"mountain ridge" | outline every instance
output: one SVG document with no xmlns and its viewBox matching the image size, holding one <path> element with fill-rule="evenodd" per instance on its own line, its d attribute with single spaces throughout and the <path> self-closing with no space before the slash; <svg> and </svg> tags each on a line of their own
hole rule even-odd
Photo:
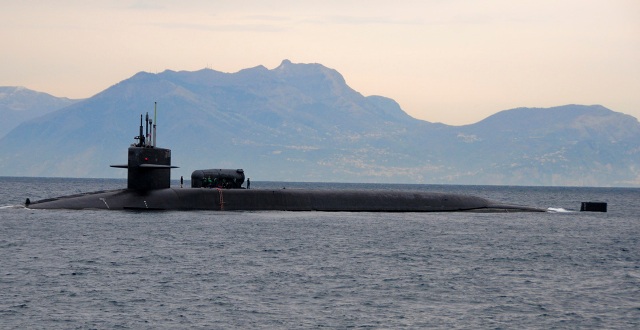
<svg viewBox="0 0 640 330">
<path fill-rule="evenodd" d="M 187 176 L 197 168 L 244 168 L 248 175 L 257 180 L 483 184 L 634 186 L 640 184 L 640 175 L 636 166 L 639 159 L 640 124 L 634 117 L 612 111 L 602 106 L 569 105 L 550 108 L 518 108 L 499 112 L 472 125 L 452 126 L 415 119 L 407 114 L 394 100 L 381 96 L 364 96 L 350 87 L 338 71 L 316 64 L 295 64 L 285 60 L 272 70 L 259 66 L 229 73 L 206 69 L 191 72 L 166 70 L 156 74 L 140 72 L 89 98 L 24 123 L 0 139 L 0 175 L 106 177 L 124 177 L 125 173 L 108 168 L 109 164 L 121 163 L 126 157 L 126 147 L 137 133 L 140 113 L 152 112 L 154 101 L 158 104 L 158 146 L 172 148 L 174 164 L 182 168 L 174 171 L 173 177 Z"/>
</svg>

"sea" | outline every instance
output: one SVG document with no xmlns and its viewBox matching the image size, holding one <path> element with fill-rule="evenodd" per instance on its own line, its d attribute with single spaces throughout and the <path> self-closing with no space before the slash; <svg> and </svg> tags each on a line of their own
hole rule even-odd
<svg viewBox="0 0 640 330">
<path fill-rule="evenodd" d="M 251 188 L 401 189 L 463 193 L 507 203 L 538 207 L 549 210 L 541 213 L 409 213 L 164 211 L 34 210 L 21 207 L 27 197 L 33 200 L 85 192 L 126 187 L 125 179 L 26 178 L 0 177 L 0 329 L 306 329 L 310 328 L 439 329 L 640 329 L 640 188 L 616 188 L 354 184 L 270 182 L 252 181 Z M 608 212 L 579 212 L 581 202 L 607 202 Z"/>
</svg>

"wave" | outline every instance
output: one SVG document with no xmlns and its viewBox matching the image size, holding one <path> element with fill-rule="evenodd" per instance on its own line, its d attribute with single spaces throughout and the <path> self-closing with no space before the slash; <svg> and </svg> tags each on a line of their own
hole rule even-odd
<svg viewBox="0 0 640 330">
<path fill-rule="evenodd" d="M 568 210 L 563 208 L 556 208 L 551 207 L 547 208 L 547 211 L 553 213 L 572 213 L 577 211 Z"/>
<path fill-rule="evenodd" d="M 25 208 L 25 206 L 23 205 L 21 205 L 17 204 L 19 205 L 12 205 L 0 206 L 0 210 L 7 209 L 16 209 Z"/>
</svg>

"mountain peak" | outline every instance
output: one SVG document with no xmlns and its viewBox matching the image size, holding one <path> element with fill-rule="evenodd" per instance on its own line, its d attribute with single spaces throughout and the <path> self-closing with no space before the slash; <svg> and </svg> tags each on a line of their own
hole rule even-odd
<svg viewBox="0 0 640 330">
<path fill-rule="evenodd" d="M 341 94 L 346 91 L 352 92 L 351 88 L 347 86 L 345 79 L 338 71 L 317 63 L 292 63 L 289 59 L 284 59 L 281 64 L 272 71 L 278 79 L 286 80 L 292 83 L 299 88 L 307 90 L 311 90 L 315 89 L 319 91 L 324 90 L 325 92 Z"/>
<path fill-rule="evenodd" d="M 279 66 L 272 70 L 275 72 L 281 74 L 293 74 L 297 75 L 302 74 L 316 74 L 320 73 L 325 75 L 330 74 L 341 76 L 338 72 L 332 69 L 326 67 L 321 64 L 315 63 L 294 63 L 287 59 L 284 59 Z"/>
<path fill-rule="evenodd" d="M 295 64 L 290 61 L 291 60 L 285 59 L 284 59 L 279 66 L 272 70 L 276 73 L 279 74 L 292 74 L 299 73 L 300 69 L 300 68 L 310 66 L 307 64 Z"/>
<path fill-rule="evenodd" d="M 4 86 L 0 87 L 0 98 L 3 98 L 8 96 L 14 93 L 22 91 L 27 90 L 27 88 L 20 86 Z"/>
<path fill-rule="evenodd" d="M 290 60 L 286 59 L 284 59 L 278 67 L 278 68 L 287 66 L 292 65 L 292 62 Z"/>
</svg>

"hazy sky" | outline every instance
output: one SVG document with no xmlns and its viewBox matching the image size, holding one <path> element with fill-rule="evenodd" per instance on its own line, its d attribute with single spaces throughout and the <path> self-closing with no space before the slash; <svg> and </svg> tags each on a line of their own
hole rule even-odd
<svg viewBox="0 0 640 330">
<path fill-rule="evenodd" d="M 284 58 L 296 63 L 320 63 L 341 72 L 351 87 L 365 95 L 382 95 L 395 99 L 411 116 L 430 121 L 458 125 L 476 122 L 498 111 L 521 106 L 544 107 L 568 104 L 599 104 L 640 118 L 640 0 L 445 0 L 391 1 L 387 0 L 257 1 L 161 1 L 92 1 L 88 0 L 26 1 L 0 0 L 0 86 L 22 86 L 55 95 L 76 98 L 89 97 L 140 71 L 160 72 L 166 69 L 194 71 L 207 67 L 226 73 L 261 65 L 273 70 Z"/>
</svg>

